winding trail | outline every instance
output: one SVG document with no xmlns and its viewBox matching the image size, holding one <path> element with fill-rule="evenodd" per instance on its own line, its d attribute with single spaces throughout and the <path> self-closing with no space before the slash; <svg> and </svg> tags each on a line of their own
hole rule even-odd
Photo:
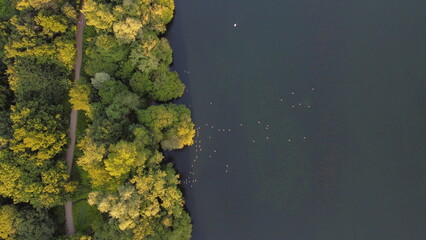
<svg viewBox="0 0 426 240">
<path fill-rule="evenodd" d="M 83 32 L 85 25 L 85 19 L 84 15 L 81 11 L 77 21 L 77 31 L 75 36 L 77 53 L 75 62 L 74 73 L 75 73 L 74 82 L 79 82 L 82 63 L 83 47 Z M 73 162 L 74 152 L 76 141 L 76 129 L 77 123 L 78 111 L 72 109 L 70 116 L 70 129 L 69 131 L 70 143 L 67 150 L 65 160 L 67 163 L 67 171 L 68 175 L 71 175 L 72 168 Z M 72 201 L 67 201 L 65 207 L 66 234 L 71 235 L 75 233 L 75 229 L 73 220 L 73 216 L 72 207 L 73 209 Z M 84 4 L 84 0 L 82 0 L 81 8 Z"/>
</svg>

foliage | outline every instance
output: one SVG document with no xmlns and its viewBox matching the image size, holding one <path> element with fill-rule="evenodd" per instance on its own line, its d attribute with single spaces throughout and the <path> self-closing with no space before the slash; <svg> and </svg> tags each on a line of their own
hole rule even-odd
<svg viewBox="0 0 426 240">
<path fill-rule="evenodd" d="M 24 102 L 35 101 L 39 102 L 39 105 L 43 104 L 46 105 L 58 105 L 63 103 L 64 97 L 66 94 L 66 73 L 64 69 L 53 63 L 39 63 L 35 58 L 19 58 L 15 60 L 14 71 L 11 75 L 11 77 L 14 81 L 9 83 L 15 95 L 16 102 Z M 54 81 L 55 85 L 51 85 Z"/>
<path fill-rule="evenodd" d="M 95 26 L 98 29 L 103 29 L 103 30 L 107 29 L 111 27 L 115 19 L 113 15 L 109 9 L 109 7 L 107 4 L 97 3 L 96 1 L 92 0 L 86 0 L 82 11 L 85 15 L 87 20 L 87 25 L 91 26 Z"/>
<path fill-rule="evenodd" d="M 168 42 L 165 38 L 160 39 L 156 36 L 154 32 L 148 32 L 143 34 L 143 38 L 139 42 L 135 43 L 133 47 L 129 56 L 129 63 L 131 64 L 141 71 L 149 73 L 150 72 L 157 69 L 161 63 L 166 65 L 170 65 L 172 61 L 172 51 Z"/>
<path fill-rule="evenodd" d="M 41 9 L 46 8 L 55 7 L 57 3 L 57 1 L 53 0 L 18 0 L 17 4 L 16 6 L 18 10 L 23 10 L 31 7 L 35 9 Z"/>
<path fill-rule="evenodd" d="M 183 105 L 167 104 L 162 105 L 152 106 L 144 110 L 138 111 L 138 120 L 142 123 L 153 133 L 153 138 L 157 141 L 161 142 L 161 145 L 164 150 L 180 149 L 187 145 L 191 145 L 193 142 L 193 138 L 195 134 L 194 124 L 191 121 L 189 109 Z"/>
<path fill-rule="evenodd" d="M 92 205 L 96 205 L 101 212 L 107 213 L 112 217 L 118 220 L 120 230 L 132 229 L 135 235 L 135 239 L 143 239 L 149 236 L 155 239 L 164 239 L 165 236 L 175 237 L 175 239 L 189 239 L 191 231 L 191 226 L 189 217 L 183 209 L 183 204 L 182 193 L 177 189 L 178 178 L 171 164 L 167 164 L 164 169 L 156 168 L 150 168 L 147 170 L 139 170 L 137 174 L 131 181 L 132 184 L 128 183 L 122 186 L 118 187 L 117 192 L 112 193 L 93 192 L 89 194 L 88 202 Z"/>
<path fill-rule="evenodd" d="M 11 128 L 11 123 L 9 111 L 5 110 L 1 111 L 0 112 L 0 149 L 5 148 L 6 148 L 9 141 L 12 137 L 13 136 L 13 132 Z"/>
<path fill-rule="evenodd" d="M 119 45 L 118 41 L 113 37 L 106 34 L 102 34 L 98 36 L 93 38 L 86 50 L 85 71 L 88 75 L 93 76 L 99 72 L 107 71 L 109 73 L 114 73 L 117 69 L 119 62 L 126 58 L 129 51 L 129 47 L 124 45 Z"/>
<path fill-rule="evenodd" d="M 27 240 L 40 239 L 51 239 L 54 232 L 54 226 L 53 222 L 49 217 L 46 211 L 39 210 L 39 211 L 31 209 L 21 209 L 21 221 L 19 225 L 18 223 L 17 230 L 17 239 Z"/>
<path fill-rule="evenodd" d="M 139 206 L 141 205 L 141 201 L 142 197 L 137 193 L 135 187 L 129 184 L 118 187 L 118 194 L 103 194 L 100 192 L 93 192 L 89 194 L 88 203 L 91 205 L 96 205 L 101 212 L 105 212 L 110 214 L 114 218 L 118 219 L 119 223 L 119 229 L 122 230 L 131 229 L 136 226 L 136 222 L 140 216 Z"/>
<path fill-rule="evenodd" d="M 14 3 L 16 1 L 10 0 L 0 0 L 0 21 L 6 21 L 14 14 L 15 10 Z"/>
<path fill-rule="evenodd" d="M 109 74 L 104 72 L 98 72 L 100 73 L 96 73 L 94 78 L 91 78 L 91 82 L 93 86 L 97 89 L 100 89 L 103 83 L 110 80 L 111 78 Z"/>
<path fill-rule="evenodd" d="M 55 165 L 38 167 L 33 165 L 23 165 L 15 163 L 14 161 L 1 159 L 0 168 L 1 173 L 0 177 L 0 194 L 3 196 L 13 198 L 14 202 L 28 202 L 37 208 L 50 207 L 64 203 L 64 199 L 71 192 L 75 190 L 75 183 L 69 182 L 65 167 L 62 162 Z"/>
<path fill-rule="evenodd" d="M 126 240 L 133 239 L 133 234 L 131 230 L 120 230 L 118 226 L 118 222 L 113 219 L 109 219 L 111 220 L 99 222 L 94 224 L 93 231 L 94 229 L 94 234 L 93 239 L 96 240 L 112 239 L 117 240 Z"/>
<path fill-rule="evenodd" d="M 5 205 L 0 207 L 0 238 L 8 240 L 9 239 L 13 239 L 16 234 L 17 229 L 15 228 L 18 224 L 19 220 L 19 213 L 13 205 Z"/>
<path fill-rule="evenodd" d="M 96 143 L 86 135 L 86 137 L 79 143 L 79 147 L 83 150 L 83 155 L 78 159 L 77 164 L 83 168 L 88 174 L 92 184 L 94 188 L 97 188 L 104 185 L 110 184 L 113 178 L 108 173 L 105 169 L 103 162 L 103 158 L 105 157 L 106 153 L 106 149 L 104 145 Z"/>
<path fill-rule="evenodd" d="M 168 102 L 183 95 L 184 87 L 177 74 L 169 69 L 172 59 L 172 51 L 167 40 L 158 36 L 166 31 L 166 24 L 172 19 L 174 8 L 174 0 L 149 0 L 101 1 L 87 0 L 83 10 L 87 18 L 88 27 L 93 29 L 86 39 L 86 45 L 84 71 L 91 80 L 93 86 L 89 95 L 85 89 L 85 96 L 89 96 L 89 100 L 84 99 L 84 103 L 90 103 L 91 117 L 86 135 L 79 144 L 83 153 L 77 162 L 87 173 L 92 185 L 93 192 L 89 194 L 88 202 L 110 217 L 108 221 L 93 226 L 95 239 L 190 239 L 192 228 L 190 217 L 183 208 L 184 203 L 182 194 L 178 187 L 179 182 L 178 177 L 171 164 L 162 164 L 163 156 L 161 150 L 179 149 L 192 144 L 195 131 L 190 112 L 185 106 L 173 104 L 158 104 L 158 102 Z"/>
<path fill-rule="evenodd" d="M 126 142 L 125 141 L 121 141 L 114 145 L 111 144 L 108 156 L 104 162 L 105 168 L 111 176 L 116 177 L 120 177 L 127 174 L 136 166 L 143 164 L 145 159 L 139 159 L 135 144 Z"/>
<path fill-rule="evenodd" d="M 22 57 L 36 58 L 39 62 L 44 63 L 48 62 L 62 65 L 68 68 L 68 72 L 72 67 L 71 60 L 74 59 L 75 51 L 72 43 L 75 27 L 69 19 L 55 13 L 55 11 L 49 10 L 42 10 L 35 16 L 33 15 L 37 13 L 32 13 L 28 11 L 23 11 L 14 16 L 10 19 L 11 29 L 10 40 L 5 47 L 6 58 L 11 58 Z M 8 70 L 13 72 L 13 69 Z"/>
<path fill-rule="evenodd" d="M 8 240 L 9 239 L 27 240 L 38 239 L 51 239 L 54 231 L 54 226 L 52 221 L 49 217 L 46 211 L 39 211 L 29 208 L 24 208 L 19 210 L 15 205 L 5 205 L 0 207 L 0 238 Z"/>
<path fill-rule="evenodd" d="M 59 113 L 53 116 L 49 113 L 50 108 L 45 109 L 38 107 L 36 102 L 29 102 L 26 107 L 21 107 L 20 105 L 12 107 L 12 112 L 10 117 L 12 121 L 12 127 L 14 131 L 13 138 L 10 149 L 13 151 L 26 161 L 30 161 L 36 165 L 41 165 L 46 161 L 52 158 L 61 151 L 66 142 L 66 135 L 64 130 L 58 123 L 60 117 Z"/>
<path fill-rule="evenodd" d="M 92 228 L 93 224 L 97 222 L 101 222 L 103 217 L 101 212 L 98 211 L 95 207 L 91 206 L 87 203 L 86 199 L 85 199 L 75 202 L 74 201 L 73 208 L 74 224 L 77 232 L 87 234 L 91 234 L 92 232 Z M 83 237 L 80 235 L 77 239 L 81 239 Z"/>
<path fill-rule="evenodd" d="M 141 30 L 142 28 L 142 24 L 139 19 L 138 21 L 137 19 L 128 17 L 124 20 L 126 21 L 121 21 L 114 23 L 113 28 L 115 35 L 116 38 L 119 42 L 124 43 L 129 43 L 133 42 L 136 38 L 136 37 Z"/>
<path fill-rule="evenodd" d="M 6 15 L 10 18 L 9 24 L 0 23 L 0 38 L 1 46 L 6 43 L 4 49 L 5 57 L 4 61 L 7 65 L 8 82 L 0 86 L 2 94 L 1 102 L 3 111 L 0 118 L 3 125 L 10 130 L 1 128 L 0 178 L 0 195 L 10 198 L 16 203 L 29 203 L 38 209 L 50 207 L 60 204 L 75 190 L 75 184 L 69 180 L 61 154 L 66 143 L 67 123 L 62 119 L 65 114 L 64 105 L 68 102 L 67 86 L 73 64 L 75 53 L 75 49 L 73 40 L 75 27 L 72 20 L 62 14 L 61 9 L 66 9 L 69 14 L 75 10 L 71 5 L 55 0 L 19 0 L 17 1 L 6 1 L 11 7 L 16 2 L 16 12 L 10 9 Z M 32 218 L 24 220 L 31 225 L 20 224 L 29 228 L 37 221 L 43 222 L 41 215 L 28 212 L 27 216 Z M 22 232 L 20 239 L 25 239 L 31 236 L 40 239 L 50 235 L 45 231 L 38 230 L 43 237 L 39 236 L 34 232 L 28 233 L 26 238 Z M 12 91 L 3 91 L 4 87 L 8 88 Z"/>
<path fill-rule="evenodd" d="M 76 84 L 71 88 L 69 92 L 70 98 L 69 100 L 72 105 L 73 110 L 80 110 L 85 111 L 88 116 L 91 116 L 91 110 L 89 102 L 90 94 L 90 87 L 86 84 L 85 84 L 80 83 Z"/>
<path fill-rule="evenodd" d="M 92 240 L 94 239 L 90 236 L 85 235 L 81 233 L 78 232 L 72 235 L 69 235 L 61 236 L 58 238 L 55 239 L 57 240 Z"/>
<path fill-rule="evenodd" d="M 177 72 L 172 72 L 166 69 L 164 65 L 161 65 L 158 70 L 153 72 L 152 77 L 152 87 L 149 93 L 150 98 L 154 100 L 165 102 L 182 96 L 184 92 L 184 86 L 179 79 Z"/>
<path fill-rule="evenodd" d="M 46 15 L 42 12 L 39 12 L 35 19 L 34 19 L 37 24 L 42 27 L 42 33 L 47 35 L 51 37 L 53 37 L 54 34 L 59 33 L 64 33 L 67 29 L 66 20 L 63 20 L 63 17 L 59 15 Z"/>
<path fill-rule="evenodd" d="M 148 30 L 152 30 L 163 34 L 166 30 L 166 24 L 170 22 L 173 17 L 174 5 L 174 0 L 148 0 L 141 3 L 142 14 L 143 12 L 142 18 Z"/>
</svg>

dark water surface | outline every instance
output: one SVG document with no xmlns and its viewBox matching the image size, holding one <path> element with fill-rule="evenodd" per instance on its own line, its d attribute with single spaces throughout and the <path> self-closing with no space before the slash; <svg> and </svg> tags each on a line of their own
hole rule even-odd
<svg viewBox="0 0 426 240">
<path fill-rule="evenodd" d="M 399 0 L 176 0 L 176 17 L 170 27 L 168 37 L 174 50 L 174 66 L 190 91 L 179 101 L 191 107 L 198 131 L 195 146 L 173 154 L 182 177 L 187 205 L 194 222 L 193 240 L 263 239 L 306 240 L 424 240 L 426 236 L 426 1 Z"/>
</svg>

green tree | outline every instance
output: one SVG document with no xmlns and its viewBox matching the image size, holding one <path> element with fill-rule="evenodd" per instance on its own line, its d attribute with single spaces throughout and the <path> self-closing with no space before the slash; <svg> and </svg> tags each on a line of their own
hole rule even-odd
<svg viewBox="0 0 426 240">
<path fill-rule="evenodd" d="M 66 40 L 60 37 L 57 37 L 54 42 L 56 47 L 57 53 L 57 60 L 65 66 L 69 71 L 73 69 L 74 68 L 76 51 L 74 42 L 71 40 Z"/>
<path fill-rule="evenodd" d="M 180 80 L 177 73 L 169 70 L 168 67 L 162 64 L 159 69 L 153 72 L 152 77 L 152 87 L 149 93 L 150 98 L 154 100 L 163 102 L 171 100 L 182 96 L 184 92 L 185 86 Z"/>
<path fill-rule="evenodd" d="M 112 217 L 118 220 L 119 224 L 118 226 L 120 230 L 133 229 L 136 225 L 137 221 L 140 217 L 140 212 L 139 208 L 141 204 L 142 198 L 137 192 L 134 186 L 127 183 L 126 185 L 118 187 L 117 193 L 111 194 L 104 194 L 100 192 L 93 192 L 89 194 L 88 203 L 91 205 L 97 205 L 98 209 L 102 212 L 107 213 Z"/>
<path fill-rule="evenodd" d="M 14 93 L 16 102 L 21 103 L 32 101 L 38 103 L 38 105 L 54 105 L 61 104 L 64 102 L 66 95 L 67 81 L 66 70 L 53 63 L 39 63 L 36 58 L 24 58 L 15 59 L 12 76 L 13 81 L 10 82 L 10 86 Z"/>
<path fill-rule="evenodd" d="M 12 109 L 11 117 L 13 124 L 12 126 L 14 131 L 13 135 L 12 144 L 10 148 L 13 151 L 20 154 L 24 161 L 30 161 L 37 165 L 41 165 L 47 160 L 51 159 L 62 150 L 62 148 L 66 143 L 66 136 L 64 128 L 58 122 L 61 118 L 60 114 L 53 116 L 49 113 L 49 109 L 46 110 L 36 107 L 36 103 L 26 105 L 28 107 L 13 106 Z"/>
<path fill-rule="evenodd" d="M 44 239 L 51 239 L 55 230 L 53 222 L 49 217 L 46 211 L 42 210 L 36 210 L 29 208 L 24 208 L 20 210 L 14 205 L 5 205 L 0 207 L 0 237 L 3 239 L 10 240 L 14 239 L 21 240 Z"/>
<path fill-rule="evenodd" d="M 129 84 L 134 92 L 138 94 L 141 98 L 146 96 L 152 91 L 153 85 L 150 74 L 147 72 L 136 71 L 132 76 L 129 82 Z"/>
<path fill-rule="evenodd" d="M 195 131 L 190 115 L 190 111 L 184 106 L 172 104 L 148 105 L 169 101 L 181 96 L 184 91 L 184 86 L 175 72 L 170 71 L 169 67 L 172 62 L 172 51 L 167 40 L 157 36 L 165 31 L 167 23 L 172 19 L 174 8 L 174 0 L 150 0 L 100 1 L 88 0 L 84 10 L 89 24 L 99 35 L 90 34 L 86 50 L 85 72 L 92 77 L 92 82 L 95 89 L 92 96 L 90 107 L 93 113 L 92 123 L 81 146 L 83 154 L 78 163 L 89 175 L 95 192 L 90 193 L 88 202 L 110 216 L 108 224 L 100 224 L 94 227 L 94 239 L 189 239 L 192 229 L 190 218 L 183 208 L 183 197 L 178 187 L 179 179 L 171 164 L 162 165 L 163 155 L 160 150 L 178 149 L 192 144 Z"/>
<path fill-rule="evenodd" d="M 168 235 L 167 239 L 172 240 L 176 240 L 191 239 L 192 227 L 191 219 L 188 213 L 186 212 L 182 212 L 182 215 L 178 218 L 177 218 L 173 221 L 172 230 Z"/>
<path fill-rule="evenodd" d="M 1 158 L 0 171 L 2 174 L 0 176 L 0 194 L 5 197 L 9 197 L 13 199 L 15 203 L 26 202 L 31 204 L 37 208 L 42 208 L 55 206 L 63 203 L 64 199 L 69 196 L 71 192 L 75 191 L 75 183 L 69 182 L 65 167 L 63 162 L 41 166 L 35 166 L 30 164 L 26 165 L 22 165 L 13 161 L 14 159 Z"/>
<path fill-rule="evenodd" d="M 113 219 L 109 219 L 108 221 L 95 223 L 94 226 L 94 239 L 98 239 L 100 240 L 104 239 L 125 240 L 134 239 L 132 231 L 128 229 L 129 230 L 120 230 L 118 226 L 118 222 L 117 221 Z"/>
<path fill-rule="evenodd" d="M 85 63 L 85 72 L 89 75 L 93 76 L 99 72 L 107 72 L 111 74 L 116 72 L 118 70 L 118 66 L 120 62 L 126 60 L 129 53 L 130 49 L 128 45 L 120 45 L 117 40 L 112 36 L 105 34 L 101 34 L 98 36 L 93 38 L 85 53 L 86 58 Z"/>
<path fill-rule="evenodd" d="M 10 119 L 10 115 L 9 111 L 5 110 L 1 111 L 0 112 L 0 149 L 2 148 L 6 148 L 9 141 L 12 137 L 13 136 L 13 132 L 11 126 L 12 124 Z"/>
<path fill-rule="evenodd" d="M 13 205 L 5 205 L 0 207 L 0 238 L 5 240 L 14 239 L 16 234 L 17 229 L 16 228 L 19 222 L 19 217 L 20 219 L 19 213 Z"/>
<path fill-rule="evenodd" d="M 150 72 L 157 69 L 160 64 L 170 65 L 172 61 L 172 50 L 168 42 L 165 38 L 160 39 L 156 36 L 154 32 L 146 32 L 141 40 L 137 42 L 135 42 L 134 46 L 131 50 L 129 57 L 129 64 L 133 65 L 143 72 Z"/>
<path fill-rule="evenodd" d="M 0 0 L 0 21 L 5 21 L 9 20 L 9 18 L 13 15 L 15 11 L 15 6 L 14 8 L 15 1 L 11 0 Z"/>
<path fill-rule="evenodd" d="M 18 0 L 16 6 L 17 9 L 19 10 L 23 10 L 30 7 L 37 9 L 48 8 L 56 6 L 56 5 L 58 1 L 54 0 Z"/>
<path fill-rule="evenodd" d="M 174 0 L 147 0 L 143 1 L 141 6 L 143 15 L 142 14 L 142 19 L 144 19 L 144 25 L 146 25 L 147 29 L 155 31 L 163 34 L 166 30 L 166 24 L 170 22 L 173 17 L 174 7 Z"/>
<path fill-rule="evenodd" d="M 65 2 L 65 3 L 62 7 L 62 11 L 71 21 L 75 22 L 78 17 L 77 11 L 72 5 L 67 2 Z"/>
<path fill-rule="evenodd" d="M 144 110 L 137 111 L 139 121 L 147 127 L 153 134 L 154 139 L 159 142 L 164 150 L 180 149 L 187 145 L 192 145 L 195 132 L 194 125 L 190 117 L 190 110 L 183 105 L 165 104 L 164 105 L 152 106 Z"/>
<path fill-rule="evenodd" d="M 104 72 L 100 72 L 95 74 L 94 78 L 91 78 L 91 82 L 93 86 L 97 89 L 100 89 L 103 83 L 107 81 L 111 80 L 111 78 L 109 74 Z"/>
<path fill-rule="evenodd" d="M 140 32 L 142 28 L 142 24 L 141 21 L 134 18 L 127 17 L 124 21 L 120 21 L 113 24 L 113 30 L 116 38 L 119 42 L 128 44 L 129 43 L 133 42 L 136 38 L 136 37 Z"/>
<path fill-rule="evenodd" d="M 35 18 L 35 22 L 43 28 L 42 32 L 47 35 L 53 38 L 53 34 L 58 33 L 64 33 L 67 29 L 67 20 L 63 19 L 63 17 L 59 15 L 47 15 L 41 11 L 38 14 Z"/>
<path fill-rule="evenodd" d="M 90 117 L 92 116 L 91 111 L 89 100 L 90 96 L 90 87 L 86 84 L 78 83 L 80 84 L 75 84 L 70 90 L 69 92 L 70 98 L 69 100 L 72 105 L 72 108 L 76 110 L 80 110 L 85 111 L 88 116 Z"/>
<path fill-rule="evenodd" d="M 110 186 L 114 181 L 113 177 L 109 174 L 104 165 L 103 160 L 106 156 L 106 149 L 105 145 L 96 143 L 88 137 L 91 134 L 86 134 L 85 138 L 79 143 L 79 147 L 82 149 L 83 153 L 81 157 L 77 160 L 77 164 L 83 168 L 88 174 L 93 188 L 98 189 L 101 187 Z"/>
<path fill-rule="evenodd" d="M 83 8 L 82 11 L 84 13 L 87 20 L 87 25 L 96 27 L 96 28 L 105 30 L 112 27 L 112 25 L 115 20 L 114 16 L 111 12 L 110 5 L 106 4 L 98 3 L 96 1 L 92 0 L 86 0 Z"/>
<path fill-rule="evenodd" d="M 47 212 L 43 210 L 36 210 L 27 208 L 20 211 L 21 215 L 20 222 L 17 226 L 17 239 L 20 240 L 48 239 L 52 239 L 55 228 L 53 221 L 49 217 Z"/>
<path fill-rule="evenodd" d="M 112 81 L 107 81 L 103 83 L 101 88 L 99 90 L 99 95 L 101 98 L 101 102 L 105 105 L 109 105 L 113 103 L 118 94 L 127 91 L 127 88 L 122 82 L 113 80 L 115 81 L 110 80 Z"/>
<path fill-rule="evenodd" d="M 120 177 L 129 173 L 135 166 L 139 166 L 143 165 L 146 159 L 139 159 L 136 147 L 134 144 L 123 141 L 120 141 L 119 143 L 110 146 L 110 152 L 104 162 L 105 168 L 111 176 L 116 177 Z"/>
</svg>

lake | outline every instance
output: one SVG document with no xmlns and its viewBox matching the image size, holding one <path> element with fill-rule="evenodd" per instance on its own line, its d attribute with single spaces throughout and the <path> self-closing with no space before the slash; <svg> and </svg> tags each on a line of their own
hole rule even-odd
<svg viewBox="0 0 426 240">
<path fill-rule="evenodd" d="M 187 208 L 194 222 L 193 240 L 275 239 L 296 240 L 390 240 L 422 240 L 426 238 L 426 0 L 382 0 L 366 1 L 332 0 L 215 0 L 176 0 L 176 13 L 167 35 L 174 51 L 174 67 L 187 87 L 187 93 L 177 102 L 185 104 L 191 109 L 197 132 L 194 146 L 170 154 L 180 173 Z"/>
</svg>

